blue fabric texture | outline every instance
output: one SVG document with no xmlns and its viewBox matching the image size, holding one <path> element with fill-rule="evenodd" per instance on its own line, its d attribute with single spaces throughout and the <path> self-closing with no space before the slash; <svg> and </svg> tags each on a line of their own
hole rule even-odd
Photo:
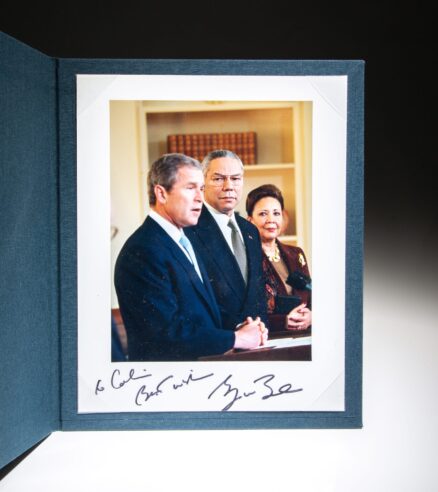
<svg viewBox="0 0 438 492">
<path fill-rule="evenodd" d="M 0 468 L 59 427 L 58 294 L 58 218 L 56 108 L 56 61 L 0 32 L 0 195 L 2 199 L 0 218 L 0 299 Z"/>
<path fill-rule="evenodd" d="M 2 200 L 0 246 L 1 285 L 0 340 L 0 468 L 55 430 L 140 429 L 355 428 L 362 426 L 362 302 L 363 250 L 363 193 L 364 63 L 360 61 L 271 61 L 178 60 L 54 60 L 0 32 L 0 189 Z M 244 412 L 77 414 L 77 317 L 76 164 L 76 74 L 164 74 L 225 75 L 348 75 L 346 305 L 346 408 L 344 412 L 251 412 L 250 416 Z"/>
</svg>

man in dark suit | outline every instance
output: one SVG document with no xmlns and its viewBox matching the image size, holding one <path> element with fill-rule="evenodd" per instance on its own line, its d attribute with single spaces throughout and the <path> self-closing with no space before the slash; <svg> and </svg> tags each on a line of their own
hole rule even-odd
<svg viewBox="0 0 438 492">
<path fill-rule="evenodd" d="M 233 211 L 242 197 L 243 183 L 243 164 L 237 155 L 227 150 L 215 150 L 207 155 L 203 162 L 205 182 L 205 202 L 197 225 L 186 229 L 186 233 L 204 264 L 219 307 L 224 328 L 234 330 L 238 321 L 244 319 L 248 316 L 254 317 L 258 316 L 266 323 L 267 311 L 262 268 L 262 251 L 258 229 Z"/>
<path fill-rule="evenodd" d="M 197 224 L 203 202 L 204 179 L 199 162 L 181 154 L 166 154 L 152 164 L 148 177 L 148 192 L 151 211 L 145 221 L 126 242 L 117 259 L 115 270 L 115 284 L 122 317 L 127 331 L 129 360 L 136 361 L 145 360 L 152 361 L 195 360 L 199 357 L 223 353 L 233 348 L 251 349 L 263 344 L 267 337 L 267 331 L 260 319 L 246 318 L 237 331 L 233 333 L 222 328 L 220 313 L 201 260 L 197 258 L 182 228 Z"/>
</svg>

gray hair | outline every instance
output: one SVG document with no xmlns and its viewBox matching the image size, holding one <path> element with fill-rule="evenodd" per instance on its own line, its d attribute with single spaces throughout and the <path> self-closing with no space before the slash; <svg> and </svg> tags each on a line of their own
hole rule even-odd
<svg viewBox="0 0 438 492">
<path fill-rule="evenodd" d="M 244 169 L 243 164 L 239 156 L 233 152 L 229 150 L 223 149 L 217 149 L 219 150 L 214 150 L 208 153 L 205 157 L 202 162 L 203 171 L 205 177 L 208 172 L 208 170 L 212 161 L 219 158 L 227 157 L 238 161 L 241 167 L 242 173 Z"/>
<path fill-rule="evenodd" d="M 156 204 L 155 186 L 160 185 L 164 187 L 166 191 L 170 191 L 177 180 L 177 175 L 180 168 L 185 167 L 192 167 L 202 171 L 202 167 L 199 161 L 180 153 L 172 153 L 168 154 L 165 154 L 153 163 L 148 173 L 147 180 L 149 203 L 151 206 Z"/>
</svg>

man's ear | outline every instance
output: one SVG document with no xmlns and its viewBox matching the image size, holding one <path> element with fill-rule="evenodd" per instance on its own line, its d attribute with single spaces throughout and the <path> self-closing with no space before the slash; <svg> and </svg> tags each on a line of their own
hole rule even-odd
<svg viewBox="0 0 438 492">
<path fill-rule="evenodd" d="M 163 186 L 161 185 L 155 185 L 154 190 L 157 202 L 161 204 L 162 204 L 166 203 L 167 199 L 167 192 Z"/>
</svg>

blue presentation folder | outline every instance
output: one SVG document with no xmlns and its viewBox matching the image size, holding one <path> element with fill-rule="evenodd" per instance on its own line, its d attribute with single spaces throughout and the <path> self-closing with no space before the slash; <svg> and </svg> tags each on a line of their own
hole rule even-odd
<svg viewBox="0 0 438 492">
<path fill-rule="evenodd" d="M 363 91 L 364 65 L 363 61 L 273 61 L 56 59 L 45 55 L 0 32 L 0 96 L 1 214 L 0 257 L 1 264 L 0 391 L 0 468 L 55 430 L 304 428 L 357 428 L 362 426 L 362 311 L 363 205 Z M 346 302 L 345 412 L 217 412 L 77 414 L 77 314 L 76 184 L 76 74 L 299 75 L 348 75 Z"/>
</svg>

